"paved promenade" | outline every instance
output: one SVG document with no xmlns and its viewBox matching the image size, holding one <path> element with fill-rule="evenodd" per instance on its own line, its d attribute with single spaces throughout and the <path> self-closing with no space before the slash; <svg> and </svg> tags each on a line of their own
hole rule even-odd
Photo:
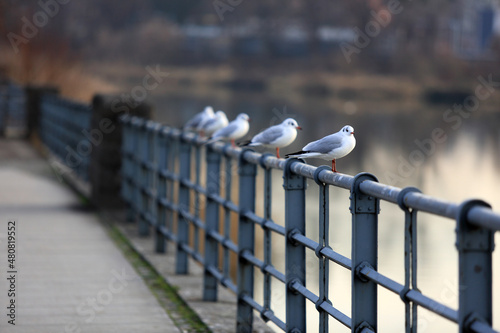
<svg viewBox="0 0 500 333">
<path fill-rule="evenodd" d="M 38 333 L 89 332 L 179 332 L 150 291 L 109 237 L 93 213 L 85 210 L 78 197 L 65 186 L 61 185 L 44 160 L 27 144 L 20 141 L 0 140 L 0 296 L 0 332 Z M 12 236 L 9 244 L 8 233 Z M 9 245 L 11 254 L 9 259 Z"/>
</svg>

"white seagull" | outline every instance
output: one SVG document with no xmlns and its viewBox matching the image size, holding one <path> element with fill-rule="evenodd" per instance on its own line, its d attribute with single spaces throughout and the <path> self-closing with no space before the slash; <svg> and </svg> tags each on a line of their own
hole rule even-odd
<svg viewBox="0 0 500 333">
<path fill-rule="evenodd" d="M 213 133 L 212 137 L 210 139 L 207 143 L 213 142 L 218 140 L 227 139 L 231 140 L 231 143 L 234 148 L 235 144 L 235 140 L 241 138 L 246 135 L 249 129 L 249 123 L 250 119 L 248 115 L 244 113 L 240 113 L 238 116 L 225 127 L 220 129 Z"/>
<path fill-rule="evenodd" d="M 346 125 L 338 132 L 309 143 L 300 151 L 295 153 L 289 154 L 285 157 L 314 158 L 318 158 L 332 161 L 332 171 L 337 173 L 336 166 L 336 160 L 345 156 L 353 150 L 356 144 L 353 127 Z"/>
<path fill-rule="evenodd" d="M 199 125 L 203 122 L 207 121 L 209 119 L 214 117 L 214 112 L 212 107 L 207 105 L 203 111 L 198 113 L 185 124 L 184 127 L 185 130 L 196 130 Z"/>
<path fill-rule="evenodd" d="M 291 144 L 295 139 L 297 135 L 297 129 L 300 130 L 302 129 L 295 120 L 291 118 L 287 118 L 280 124 L 272 126 L 268 128 L 256 135 L 249 141 L 242 145 L 255 146 L 264 146 L 269 147 L 276 148 L 276 154 L 277 158 L 280 158 L 279 149 L 287 146 Z"/>
<path fill-rule="evenodd" d="M 228 125 L 228 120 L 226 114 L 222 111 L 220 110 L 215 113 L 214 117 L 210 118 L 207 119 L 198 125 L 197 130 L 200 132 L 204 132 L 205 136 L 209 136 L 211 135 L 218 130 Z"/>
</svg>

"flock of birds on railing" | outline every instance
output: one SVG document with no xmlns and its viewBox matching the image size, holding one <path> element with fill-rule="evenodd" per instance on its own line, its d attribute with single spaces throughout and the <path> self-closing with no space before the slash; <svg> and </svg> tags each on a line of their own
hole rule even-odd
<svg viewBox="0 0 500 333">
<path fill-rule="evenodd" d="M 229 122 L 226 115 L 223 111 L 214 112 L 213 107 L 207 106 L 203 111 L 197 114 L 185 124 L 184 129 L 198 132 L 200 135 L 208 138 L 207 143 L 214 142 L 220 140 L 229 140 L 233 146 L 236 146 L 235 141 L 244 137 L 249 131 L 249 123 L 250 119 L 248 115 L 244 113 L 240 113 L 233 121 Z M 312 158 L 318 158 L 330 161 L 332 162 L 332 171 L 337 173 L 336 166 L 336 160 L 345 156 L 353 150 L 356 144 L 353 126 L 346 125 L 339 131 L 307 144 L 300 151 L 286 155 L 285 157 Z M 290 145 L 295 139 L 297 135 L 297 130 L 301 129 L 296 120 L 292 118 L 287 118 L 280 124 L 272 126 L 255 135 L 251 140 L 239 142 L 238 146 L 259 146 L 272 148 L 276 148 L 276 156 L 280 159 L 279 149 Z"/>
</svg>

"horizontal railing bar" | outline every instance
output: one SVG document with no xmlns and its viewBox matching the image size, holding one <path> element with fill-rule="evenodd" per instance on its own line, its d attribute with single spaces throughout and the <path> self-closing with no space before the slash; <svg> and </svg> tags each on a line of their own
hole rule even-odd
<svg viewBox="0 0 500 333">
<path fill-rule="evenodd" d="M 266 265 L 264 262 L 257 258 L 248 251 L 244 251 L 241 255 L 244 259 L 251 263 L 263 271 L 268 273 L 272 276 L 284 283 L 285 283 L 285 274 L 282 273 L 277 270 L 274 266 L 270 265 Z"/>
<path fill-rule="evenodd" d="M 455 220 L 459 209 L 459 205 L 416 192 L 410 192 L 404 197 L 404 202 L 407 207 L 449 218 Z M 500 230 L 500 214 L 494 212 L 490 209 L 485 207 L 474 207 L 469 210 L 467 218 L 470 223 L 475 225 L 481 227 L 496 231 Z M 397 204 L 397 198 L 402 189 L 386 185 L 371 181 L 365 181 L 360 184 L 360 188 L 363 193 Z"/>
<path fill-rule="evenodd" d="M 234 253 L 238 253 L 239 250 L 237 245 L 231 240 L 225 237 L 214 230 L 211 230 L 211 231 L 207 233 L 207 235 L 219 242 L 222 246 L 234 252 Z"/>
<path fill-rule="evenodd" d="M 470 325 L 470 329 L 475 332 L 478 333 L 499 333 L 491 327 L 487 323 L 476 320 Z"/>
<path fill-rule="evenodd" d="M 305 246 L 314 251 L 317 248 L 318 244 L 318 243 L 307 237 L 297 232 L 291 235 L 291 239 L 292 239 L 298 243 Z"/>
<path fill-rule="evenodd" d="M 341 266 L 350 270 L 352 269 L 352 260 L 334 251 L 333 249 L 329 248 L 324 248 L 320 251 L 320 255 L 321 254 L 327 258 Z"/>
<path fill-rule="evenodd" d="M 202 220 L 199 218 L 190 213 L 183 209 L 178 209 L 180 210 L 177 210 L 181 217 L 192 223 L 197 227 L 205 231 L 206 227 Z"/>
<path fill-rule="evenodd" d="M 327 258 L 338 264 L 343 267 L 349 269 L 352 267 L 351 260 L 334 251 L 330 248 L 324 248 L 319 252 Z M 294 233 L 291 237 L 292 239 L 301 244 L 314 251 L 320 244 L 316 242 L 299 233 Z"/>
<path fill-rule="evenodd" d="M 173 212 L 177 212 L 179 209 L 178 205 L 174 204 L 174 203 L 169 201 L 165 198 L 157 198 L 157 202 L 163 207 L 164 207 Z"/>
<path fill-rule="evenodd" d="M 200 253 L 197 252 L 186 243 L 177 243 L 178 247 L 180 248 L 187 253 L 194 259 L 202 265 L 205 266 L 205 261 L 203 257 Z"/>
<path fill-rule="evenodd" d="M 351 329 L 351 322 L 352 324 L 351 318 L 344 314 L 340 311 L 335 308 L 330 304 L 326 302 L 322 302 L 320 306 L 326 312 L 335 319 L 347 327 Z M 290 288 L 293 290 L 301 294 L 310 301 L 315 304 L 319 301 L 319 297 L 312 292 L 303 285 L 298 281 L 291 283 Z"/>
<path fill-rule="evenodd" d="M 282 235 L 285 235 L 285 229 L 284 227 L 277 224 L 270 220 L 268 220 L 255 214 L 254 212 L 250 211 L 246 211 L 243 215 L 244 215 L 244 217 L 260 225 L 264 228 L 274 231 Z"/>
<path fill-rule="evenodd" d="M 251 297 L 247 295 L 243 295 L 240 299 L 249 305 L 254 309 L 261 313 L 261 316 L 277 325 L 278 327 L 284 331 L 286 331 L 286 324 L 281 320 L 271 311 L 265 310 L 264 307 L 259 304 Z"/>
<path fill-rule="evenodd" d="M 169 232 L 166 226 L 158 226 L 156 229 L 160 234 L 167 238 L 167 239 L 176 243 L 178 242 L 177 236 L 173 233 Z"/>
<path fill-rule="evenodd" d="M 229 289 L 234 293 L 237 294 L 237 287 L 230 279 L 225 277 L 215 266 L 211 265 L 208 266 L 204 268 L 213 276 L 225 287 Z"/>
<path fill-rule="evenodd" d="M 458 322 L 458 312 L 425 296 L 418 291 L 414 290 L 409 290 L 406 294 L 406 298 L 414 303 L 427 309 L 447 319 L 456 323 Z M 368 266 L 365 266 L 358 272 L 366 278 L 399 295 L 403 290 L 404 286 L 385 276 Z"/>
<path fill-rule="evenodd" d="M 479 207 L 474 207 L 469 210 L 467 217 L 470 222 L 476 226 L 485 228 L 496 231 L 500 230 L 500 218 L 498 214 L 494 212 L 490 209 L 485 207 L 481 207 L 477 206 Z"/>
<path fill-rule="evenodd" d="M 318 179 L 324 183 L 347 189 L 351 189 L 354 177 L 347 175 L 326 170 L 323 170 L 319 175 Z M 314 174 L 317 168 L 317 167 L 303 163 L 293 163 L 291 166 L 291 170 L 296 174 L 306 177 L 310 179 L 314 179 Z"/>
<path fill-rule="evenodd" d="M 265 220 L 265 221 L 262 226 L 264 227 L 262 228 L 268 229 L 284 236 L 286 233 L 285 227 L 282 226 L 273 222 L 270 220 Z"/>
<path fill-rule="evenodd" d="M 173 181 L 179 181 L 180 177 L 175 173 L 167 170 L 166 169 L 162 169 L 158 171 L 157 171 L 159 175 L 163 178 Z"/>
</svg>

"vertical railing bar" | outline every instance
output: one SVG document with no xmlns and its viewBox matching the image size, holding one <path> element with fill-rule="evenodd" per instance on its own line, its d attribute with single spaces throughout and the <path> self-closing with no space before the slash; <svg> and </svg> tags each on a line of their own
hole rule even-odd
<svg viewBox="0 0 500 333">
<path fill-rule="evenodd" d="M 410 264 L 412 247 L 411 246 L 412 242 L 411 225 L 411 214 L 407 209 L 405 212 L 404 239 L 404 254 L 405 282 L 403 291 L 402 295 L 402 299 L 405 304 L 405 329 L 406 333 L 410 333 L 412 330 L 411 304 L 405 296 L 410 289 L 410 283 L 411 279 L 412 267 Z"/>
<path fill-rule="evenodd" d="M 196 144 L 194 148 L 195 152 L 195 185 L 200 186 L 201 179 L 200 181 L 201 166 L 201 147 Z M 193 224 L 194 230 L 194 249 L 195 253 L 199 253 L 199 229 L 196 224 Z M 200 218 L 200 194 L 195 190 L 195 205 L 194 210 L 195 208 L 194 214 L 195 218 Z"/>
<path fill-rule="evenodd" d="M 418 254 L 417 247 L 417 210 L 412 209 L 411 214 L 411 231 L 410 229 L 412 240 L 411 238 L 412 259 L 411 263 L 412 267 L 411 269 L 412 273 L 411 282 L 412 289 L 418 291 L 417 278 L 418 274 L 417 273 L 417 252 Z M 412 333 L 417 333 L 418 317 L 418 305 L 414 303 L 412 305 Z"/>
<path fill-rule="evenodd" d="M 264 171 L 264 219 L 268 221 L 272 221 L 272 169 L 268 167 L 265 163 L 266 158 L 275 156 L 269 153 L 265 154 L 261 155 L 259 162 Z M 263 305 L 264 311 L 267 315 L 271 315 L 274 313 L 271 309 L 271 290 L 272 276 L 267 271 L 263 271 L 264 278 L 263 281 Z M 264 267 L 272 266 L 272 231 L 263 225 L 264 237 Z M 268 319 L 263 316 L 264 321 Z"/>
<path fill-rule="evenodd" d="M 158 130 L 160 125 L 157 123 L 150 121 L 146 129 L 148 134 L 147 140 L 148 148 L 148 159 L 147 157 L 148 166 L 147 170 L 148 176 L 148 189 L 151 195 L 147 195 L 148 203 L 148 210 L 149 214 L 152 219 L 154 227 L 156 223 L 158 216 L 157 207 L 155 203 L 155 200 L 157 192 L 157 186 L 156 167 L 158 158 L 156 152 L 156 146 Z M 148 221 L 148 229 L 150 223 Z"/>
<path fill-rule="evenodd" d="M 321 308 L 322 302 L 332 303 L 328 300 L 329 286 L 329 260 L 321 254 L 321 250 L 326 247 L 329 247 L 329 185 L 322 183 L 319 179 L 319 175 L 322 171 L 330 169 L 328 166 L 322 166 L 317 168 L 314 174 L 314 179 L 319 187 L 319 237 L 318 246 L 315 251 L 316 255 L 319 260 L 319 296 L 316 304 L 316 308 L 319 313 L 319 332 L 326 333 L 328 332 L 329 324 L 328 326 L 329 317 L 328 313 Z"/>
<path fill-rule="evenodd" d="M 139 147 L 140 155 L 139 168 L 140 172 L 139 177 L 139 191 L 140 202 L 138 228 L 138 232 L 140 236 L 145 236 L 149 235 L 149 228 L 148 223 L 146 220 L 146 216 L 148 209 L 148 200 L 147 196 L 143 191 L 144 188 L 148 186 L 148 172 L 145 165 L 148 159 L 148 142 L 147 137 L 148 135 L 147 130 L 146 123 L 143 119 L 139 128 Z"/>
<path fill-rule="evenodd" d="M 240 153 L 238 164 L 239 186 L 238 193 L 240 209 L 238 221 L 238 255 L 237 288 L 238 295 L 237 306 L 237 316 L 236 333 L 253 333 L 253 308 L 242 299 L 249 297 L 253 299 L 254 295 L 254 266 L 242 257 L 244 253 L 254 254 L 255 240 L 255 225 L 245 217 L 245 212 L 255 212 L 255 191 L 256 164 L 248 163 L 245 159 L 245 155 L 251 149 L 245 149 Z"/>
<path fill-rule="evenodd" d="M 179 144 L 179 153 L 180 157 L 179 172 L 180 182 L 179 180 L 178 202 L 177 227 L 177 237 L 178 241 L 176 261 L 176 274 L 188 274 L 188 254 L 182 247 L 182 245 L 188 244 L 189 238 L 189 225 L 185 218 L 182 215 L 183 211 L 185 213 L 189 212 L 190 200 L 190 190 L 184 183 L 184 181 L 189 181 L 191 172 L 191 144 L 185 141 L 181 137 Z"/>
<path fill-rule="evenodd" d="M 156 175 L 157 177 L 157 191 L 156 195 L 157 201 L 156 235 L 155 247 L 157 253 L 165 253 L 167 249 L 166 237 L 160 232 L 160 228 L 166 226 L 166 208 L 162 205 L 160 203 L 159 199 L 163 199 L 166 198 L 167 192 L 167 181 L 164 177 L 160 175 L 161 172 L 167 169 L 167 158 L 168 154 L 167 141 L 165 134 L 160 132 L 157 137 L 158 139 L 156 143 L 157 153 L 158 158 L 157 159 Z"/>
<path fill-rule="evenodd" d="M 219 243 L 210 234 L 212 231 L 219 232 L 219 204 L 211 198 L 211 195 L 220 195 L 220 165 L 221 155 L 210 146 L 207 146 L 206 153 L 207 168 L 206 181 L 207 202 L 206 207 L 206 219 L 205 242 L 205 266 L 203 284 L 203 300 L 208 301 L 217 301 L 218 279 L 211 274 L 207 267 L 214 267 L 218 269 L 219 255 Z"/>
<path fill-rule="evenodd" d="M 285 228 L 286 232 L 285 239 L 286 243 L 285 248 L 285 271 L 286 293 L 286 332 L 306 332 L 306 308 L 305 297 L 295 292 L 292 286 L 297 282 L 305 286 L 305 247 L 293 241 L 293 235 L 297 233 L 305 235 L 305 200 L 306 178 L 300 175 L 294 174 L 291 169 L 294 163 L 304 163 L 296 159 L 288 159 L 285 164 L 283 172 L 285 195 Z"/>
<path fill-rule="evenodd" d="M 459 255 L 459 302 L 458 315 L 459 333 L 471 332 L 471 326 L 476 322 L 481 322 L 486 324 L 491 327 L 493 319 L 492 310 L 492 254 L 494 246 L 494 234 L 491 230 L 473 226 L 469 222 L 467 216 L 469 211 L 474 207 L 484 207 L 491 208 L 491 206 L 485 202 L 480 200 L 468 200 L 461 204 L 456 217 L 457 225 L 456 231 L 457 235 L 456 245 Z"/>
<path fill-rule="evenodd" d="M 172 173 L 176 173 L 176 164 L 180 159 L 178 146 L 179 148 L 178 140 L 174 139 L 171 135 L 167 135 L 167 139 L 166 143 L 167 147 L 166 159 L 167 157 L 166 166 L 167 170 Z M 167 179 L 166 186 L 167 200 L 172 203 L 176 202 L 174 195 L 176 182 L 171 179 Z M 174 232 L 173 228 L 174 222 L 174 212 L 168 208 L 166 211 L 166 219 L 165 224 L 166 228 L 170 233 Z M 177 202 L 178 204 L 178 197 Z"/>
<path fill-rule="evenodd" d="M 420 190 L 414 187 L 409 187 L 402 189 L 397 198 L 397 202 L 399 206 L 405 213 L 404 240 L 404 255 L 405 277 L 405 282 L 404 287 L 400 294 L 401 299 L 405 304 L 405 331 L 408 333 L 412 332 L 416 333 L 417 329 L 417 314 L 418 310 L 417 305 L 409 301 L 406 296 L 409 290 L 413 290 L 418 291 L 417 286 L 417 220 L 417 210 L 408 208 L 405 203 L 405 198 L 407 194 L 416 192 L 420 194 Z"/>
<path fill-rule="evenodd" d="M 264 218 L 267 220 L 271 220 L 272 210 L 272 169 L 268 168 L 264 168 Z M 264 230 L 264 262 L 265 266 L 272 266 L 272 234 L 270 229 L 266 228 Z M 264 286 L 263 290 L 264 294 L 264 307 L 267 311 L 271 310 L 271 276 L 268 272 L 264 272 Z"/>
<path fill-rule="evenodd" d="M 350 200 L 351 200 L 352 228 L 352 268 L 351 272 L 352 288 L 352 300 L 351 305 L 352 323 L 351 332 L 359 332 L 366 328 L 376 332 L 377 330 L 377 307 L 378 303 L 377 288 L 376 284 L 364 278 L 359 272 L 365 267 L 371 267 L 376 271 L 378 264 L 378 225 L 379 199 L 362 193 L 359 187 L 362 182 L 366 180 L 377 181 L 376 177 L 366 172 L 356 175 L 352 184 Z"/>
<path fill-rule="evenodd" d="M 232 172 L 232 158 L 226 155 L 225 158 L 225 167 L 224 171 L 225 189 L 225 198 L 227 202 L 231 200 Z M 226 239 L 230 239 L 231 226 L 230 213 L 230 209 L 224 206 L 224 235 Z M 223 272 L 225 277 L 229 277 L 230 264 L 229 257 L 229 249 L 225 247 L 223 249 Z"/>
</svg>

